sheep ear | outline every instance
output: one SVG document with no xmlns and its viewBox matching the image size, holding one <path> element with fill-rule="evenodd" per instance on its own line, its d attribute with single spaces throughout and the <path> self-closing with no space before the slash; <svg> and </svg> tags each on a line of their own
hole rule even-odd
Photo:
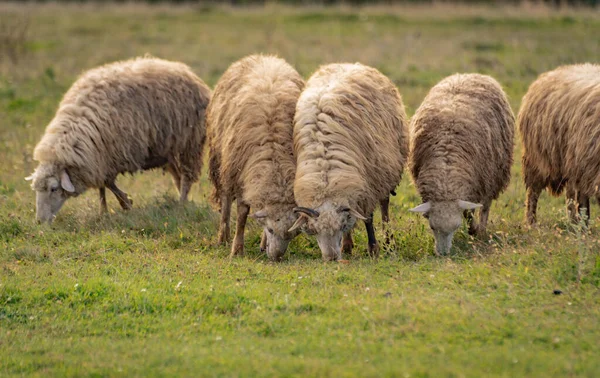
<svg viewBox="0 0 600 378">
<path fill-rule="evenodd" d="M 296 221 L 288 231 L 288 232 L 292 232 L 306 224 L 308 220 L 308 216 L 303 213 L 301 213 L 299 217 Z"/>
<path fill-rule="evenodd" d="M 259 219 L 266 218 L 267 216 L 267 212 L 264 210 L 260 210 L 250 215 L 251 217 L 255 219 Z"/>
<path fill-rule="evenodd" d="M 62 188 L 68 192 L 72 192 L 71 193 L 75 192 L 75 189 L 67 172 L 62 170 L 61 175 L 61 184 Z"/>
<path fill-rule="evenodd" d="M 428 212 L 431 208 L 431 203 L 428 201 L 413 208 L 408 211 L 419 213 L 424 213 Z"/>
<path fill-rule="evenodd" d="M 31 181 L 31 180 L 35 179 L 36 174 L 35 170 L 33 173 L 25 178 L 26 181 Z"/>
<path fill-rule="evenodd" d="M 365 217 L 357 211 L 351 208 L 345 207 L 341 209 L 339 209 L 343 212 L 349 212 L 351 215 L 360 220 L 367 220 L 367 218 Z"/>
<path fill-rule="evenodd" d="M 468 201 L 458 200 L 458 204 L 461 209 L 466 210 L 471 210 L 479 208 L 483 206 L 482 204 L 473 203 Z"/>
</svg>

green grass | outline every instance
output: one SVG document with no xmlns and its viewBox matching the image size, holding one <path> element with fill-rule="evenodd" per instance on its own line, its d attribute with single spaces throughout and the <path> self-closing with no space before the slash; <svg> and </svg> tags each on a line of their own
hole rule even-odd
<svg viewBox="0 0 600 378">
<path fill-rule="evenodd" d="M 256 223 L 249 222 L 245 257 L 229 260 L 227 247 L 216 247 L 216 214 L 207 203 L 210 187 L 205 175 L 192 192 L 192 203 L 180 207 L 169 177 L 158 171 L 119 178 L 120 185 L 134 198 L 134 209 L 126 214 L 110 196 L 111 214 L 101 215 L 95 190 L 67 202 L 52 227 L 36 225 L 34 195 L 24 178 L 36 167 L 31 154 L 61 98 L 80 72 L 104 63 L 146 53 L 187 63 L 212 87 L 231 62 L 253 52 L 278 53 L 307 77 L 322 63 L 357 60 L 378 68 L 397 84 L 411 115 L 432 85 L 453 72 L 481 72 L 493 75 L 504 85 L 516 113 L 522 95 L 538 74 L 562 64 L 593 61 L 600 57 L 600 16 L 597 11 L 552 11 L 542 8 L 399 7 L 300 9 L 273 6 L 240 10 L 216 7 L 47 5 L 26 7 L 0 4 L 0 23 L 27 18 L 29 26 L 18 61 L 0 59 L 0 376 L 388 376 L 392 377 L 531 376 L 600 376 L 600 294 L 600 241 L 594 204 L 589 234 L 567 223 L 563 199 L 542 195 L 538 227 L 529 230 L 524 224 L 524 194 L 520 165 L 521 147 L 517 136 L 512 184 L 493 206 L 487 238 L 473 239 L 463 230 L 456 235 L 453 255 L 442 258 L 433 256 L 433 239 L 424 220 L 407 210 L 421 201 L 406 174 L 392 202 L 394 243 L 377 262 L 366 257 L 366 234 L 361 226 L 355 232 L 356 249 L 347 263 L 322 263 L 315 239 L 302 236 L 293 241 L 283 263 L 272 264 L 259 251 L 260 231 Z"/>
</svg>

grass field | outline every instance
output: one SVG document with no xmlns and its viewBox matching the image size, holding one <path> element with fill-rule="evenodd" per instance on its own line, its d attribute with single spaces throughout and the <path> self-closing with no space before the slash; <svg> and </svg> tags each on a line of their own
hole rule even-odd
<svg viewBox="0 0 600 378">
<path fill-rule="evenodd" d="M 504 85 L 516 113 L 525 90 L 538 74 L 562 64 L 600 60 L 600 12 L 591 10 L 553 11 L 537 7 L 510 8 L 418 7 L 303 9 L 272 7 L 240 10 L 207 7 L 83 6 L 32 6 L 0 5 L 0 189 L 0 376 L 350 376 L 431 377 L 600 376 L 600 236 L 594 204 L 590 232 L 567 225 L 563 199 L 542 195 L 538 227 L 529 230 L 523 223 L 525 194 L 520 174 L 520 142 L 517 137 L 512 184 L 492 207 L 487 238 L 471 239 L 464 230 L 457 234 L 451 257 L 433 256 L 433 239 L 424 220 L 406 210 L 421 202 L 406 173 L 391 208 L 395 242 L 377 262 L 367 258 L 365 229 L 356 228 L 356 248 L 348 263 L 323 263 L 315 239 L 301 236 L 293 242 L 283 262 L 272 264 L 259 252 L 260 230 L 252 221 L 247 231 L 246 257 L 229 260 L 227 247 L 215 247 L 217 215 L 206 202 L 210 187 L 205 175 L 192 192 L 192 203 L 180 207 L 169 177 L 158 171 L 120 178 L 121 187 L 133 197 L 135 209 L 125 214 L 111 195 L 111 214 L 100 216 L 96 190 L 67 202 L 51 227 L 36 225 L 34 195 L 24 178 L 36 168 L 31 153 L 61 98 L 80 72 L 101 64 L 146 53 L 187 63 L 212 87 L 230 63 L 252 52 L 276 53 L 291 62 L 305 78 L 322 63 L 357 60 L 380 69 L 396 83 L 411 115 L 432 85 L 454 72 L 479 72 L 493 75 Z"/>
</svg>

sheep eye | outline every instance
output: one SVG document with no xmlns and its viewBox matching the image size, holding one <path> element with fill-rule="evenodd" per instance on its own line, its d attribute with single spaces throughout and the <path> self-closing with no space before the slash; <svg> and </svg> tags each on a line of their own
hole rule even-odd
<svg viewBox="0 0 600 378">
<path fill-rule="evenodd" d="M 57 191 L 59 189 L 57 187 L 53 187 L 52 189 L 51 187 L 51 192 L 53 193 Z"/>
</svg>

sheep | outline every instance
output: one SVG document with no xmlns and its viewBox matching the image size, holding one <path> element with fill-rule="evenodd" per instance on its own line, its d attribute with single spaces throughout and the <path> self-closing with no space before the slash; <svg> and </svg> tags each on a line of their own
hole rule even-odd
<svg viewBox="0 0 600 378">
<path fill-rule="evenodd" d="M 389 218 L 388 210 L 390 194 L 400 182 L 408 151 L 408 124 L 401 96 L 393 83 L 376 69 L 358 63 L 354 64 L 333 64 L 322 66 L 311 76 L 297 104 L 294 129 L 294 151 L 298 162 L 294 186 L 294 193 L 298 206 L 295 210 L 300 216 L 291 230 L 300 228 L 309 234 L 317 234 L 317 240 L 324 260 L 339 260 L 342 252 L 349 253 L 353 247 L 351 230 L 358 219 L 363 220 L 366 226 L 368 237 L 368 251 L 371 256 L 377 256 L 379 249 L 373 226 L 373 211 L 379 202 L 385 229 Z"/>
<path fill-rule="evenodd" d="M 180 201 L 185 202 L 192 184 L 197 181 L 202 166 L 202 155 L 205 138 L 205 111 L 210 98 L 210 89 L 186 65 L 150 57 L 144 57 L 110 64 L 89 70 L 81 75 L 64 96 L 54 117 L 34 150 L 33 158 L 40 163 L 28 180 L 32 180 L 32 187 L 36 192 L 37 221 L 51 223 L 66 200 L 81 194 L 89 188 L 99 188 L 101 212 L 107 212 L 105 187 L 113 192 L 123 209 L 130 209 L 133 201 L 115 185 L 115 180 L 119 174 L 164 167 L 170 172 L 180 194 Z"/>
<path fill-rule="evenodd" d="M 223 75 L 215 88 L 214 95 L 207 111 L 207 129 L 209 149 L 209 176 L 214 188 L 211 200 L 220 208 L 221 216 L 218 238 L 220 245 L 228 242 L 230 237 L 229 220 L 232 201 L 237 200 L 237 222 L 234 241 L 231 247 L 231 257 L 244 254 L 244 230 L 250 208 L 256 209 L 252 215 L 264 229 L 260 247 L 273 260 L 280 260 L 286 250 L 289 243 L 299 232 L 288 231 L 296 220 L 293 184 L 296 166 L 292 146 L 292 131 L 296 102 L 304 86 L 304 81 L 294 68 L 282 59 L 274 56 L 252 55 L 232 64 Z"/>
<path fill-rule="evenodd" d="M 498 82 L 489 76 L 477 74 L 455 74 L 444 79 L 432 88 L 411 120 L 411 132 L 409 168 L 423 203 L 410 211 L 425 214 L 434 235 L 436 255 L 444 255 L 450 251 L 454 233 L 461 226 L 463 214 L 469 224 L 469 233 L 483 235 L 486 229 L 491 204 L 509 184 L 513 156 L 514 116 L 506 96 Z M 479 225 L 474 224 L 473 211 L 481 207 Z"/>
<path fill-rule="evenodd" d="M 555 70 L 542 74 L 536 81 L 532 83 L 523 99 L 517 122 L 523 141 L 523 176 L 527 192 L 526 207 L 526 222 L 532 226 L 536 221 L 537 203 L 541 190 L 548 188 L 551 194 L 558 196 L 566 187 L 567 206 L 569 217 L 574 222 L 579 222 L 582 217 L 587 225 L 590 214 L 589 197 L 598 195 L 598 188 L 600 184 L 600 146 L 597 142 L 600 134 L 600 65 L 588 64 L 562 66 Z"/>
</svg>

